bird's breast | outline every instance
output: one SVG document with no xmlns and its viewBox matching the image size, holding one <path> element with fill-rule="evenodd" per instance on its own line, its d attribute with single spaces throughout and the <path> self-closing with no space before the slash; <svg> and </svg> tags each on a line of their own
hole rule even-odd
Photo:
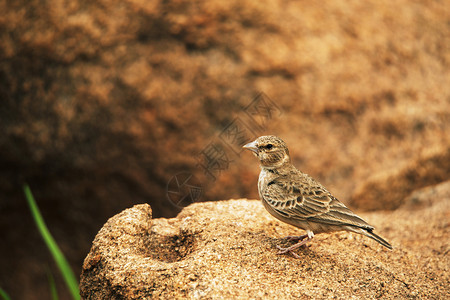
<svg viewBox="0 0 450 300">
<path fill-rule="evenodd" d="M 268 172 L 263 168 L 262 167 L 260 174 L 259 173 L 258 185 L 258 189 L 259 195 L 261 200 L 263 200 L 263 196 L 264 190 L 269 182 L 270 178 L 270 173 Z"/>
</svg>

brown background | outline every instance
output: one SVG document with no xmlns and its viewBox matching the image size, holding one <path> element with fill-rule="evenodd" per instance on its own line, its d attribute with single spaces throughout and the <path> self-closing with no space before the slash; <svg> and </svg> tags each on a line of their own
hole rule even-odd
<svg viewBox="0 0 450 300">
<path fill-rule="evenodd" d="M 229 149 L 230 165 L 213 181 L 207 178 L 198 165 L 201 151 L 217 139 L 236 118 L 246 118 L 245 109 L 261 91 L 281 109 L 257 134 L 277 134 L 289 144 L 294 163 L 298 168 L 320 180 L 334 195 L 356 210 L 396 210 L 414 190 L 450 179 L 450 13 L 446 1 L 351 1 L 339 3 L 332 1 L 223 1 L 196 3 L 189 1 L 57 1 L 45 2 L 28 0 L 0 2 L 0 152 L 0 285 L 15 299 L 49 299 L 46 270 L 50 269 L 56 278 L 61 298 L 68 297 L 57 270 L 33 223 L 21 189 L 23 182 L 29 183 L 50 229 L 78 276 L 95 234 L 106 220 L 123 209 L 138 203 L 150 203 L 155 216 L 173 216 L 180 210 L 166 198 L 168 180 L 180 172 L 194 174 L 203 189 L 202 201 L 248 197 L 256 199 L 257 161 L 249 154 L 234 155 Z"/>
</svg>

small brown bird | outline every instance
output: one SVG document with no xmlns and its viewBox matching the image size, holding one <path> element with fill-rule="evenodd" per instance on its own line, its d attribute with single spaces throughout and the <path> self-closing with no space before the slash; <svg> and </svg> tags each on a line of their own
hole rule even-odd
<svg viewBox="0 0 450 300">
<path fill-rule="evenodd" d="M 311 177 L 295 168 L 291 163 L 288 148 L 284 141 L 275 136 L 262 136 L 242 147 L 251 150 L 260 161 L 261 170 L 258 182 L 258 191 L 264 206 L 275 218 L 294 226 L 306 230 L 306 234 L 301 236 L 288 236 L 290 240 L 298 241 L 298 243 L 288 248 L 276 247 L 280 250 L 279 254 L 290 253 L 299 259 L 297 254 L 292 251 L 305 244 L 313 238 L 314 234 L 339 231 L 349 231 L 364 235 L 378 242 L 387 248 L 392 249 L 391 245 L 385 240 L 373 232 L 374 228 L 350 210 L 319 183 Z"/>
</svg>

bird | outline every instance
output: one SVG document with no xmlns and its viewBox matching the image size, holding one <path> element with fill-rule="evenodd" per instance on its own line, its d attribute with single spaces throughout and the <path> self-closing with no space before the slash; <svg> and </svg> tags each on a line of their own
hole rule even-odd
<svg viewBox="0 0 450 300">
<path fill-rule="evenodd" d="M 294 257 L 300 258 L 293 250 L 297 249 L 312 240 L 315 234 L 342 231 L 348 231 L 364 235 L 376 241 L 389 249 L 393 249 L 390 243 L 373 232 L 375 228 L 354 213 L 328 191 L 324 186 L 307 174 L 300 171 L 292 164 L 288 148 L 285 142 L 279 137 L 271 135 L 257 137 L 253 142 L 245 144 L 243 148 L 249 150 L 258 158 L 261 170 L 258 181 L 258 189 L 259 195 L 266 210 L 274 217 L 286 223 L 306 231 L 306 234 L 299 236 L 288 236 L 287 239 L 298 242 L 288 248 L 276 247 L 280 250 L 278 254 L 291 253 Z"/>
</svg>

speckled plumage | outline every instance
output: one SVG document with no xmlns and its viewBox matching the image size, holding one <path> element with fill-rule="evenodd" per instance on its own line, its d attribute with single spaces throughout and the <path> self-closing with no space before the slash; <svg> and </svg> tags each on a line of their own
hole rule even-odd
<svg viewBox="0 0 450 300">
<path fill-rule="evenodd" d="M 289 238 L 300 242 L 290 247 L 286 248 L 277 247 L 281 250 L 279 254 L 290 252 L 297 258 L 299 256 L 291 251 L 296 249 L 312 239 L 314 234 L 327 232 L 342 231 L 350 231 L 370 237 L 389 249 L 393 248 L 387 241 L 373 233 L 374 228 L 350 210 L 319 183 L 308 175 L 296 169 L 291 163 L 288 148 L 284 141 L 275 136 L 263 136 L 244 146 L 247 150 L 251 150 L 260 161 L 261 170 L 258 182 L 258 191 L 265 208 L 276 218 L 293 226 L 306 230 L 306 235 Z"/>
</svg>

